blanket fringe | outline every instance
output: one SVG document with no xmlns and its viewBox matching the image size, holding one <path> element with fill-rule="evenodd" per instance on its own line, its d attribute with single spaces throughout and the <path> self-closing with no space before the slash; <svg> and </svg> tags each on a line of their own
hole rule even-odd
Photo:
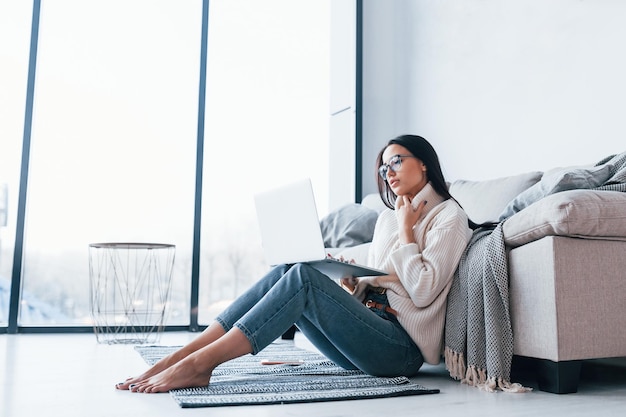
<svg viewBox="0 0 626 417">
<path fill-rule="evenodd" d="M 532 388 L 528 387 L 524 387 L 524 386 L 518 383 L 513 383 L 508 381 L 502 380 L 500 377 L 498 380 L 498 388 L 505 392 L 518 393 L 523 393 L 527 392 L 532 391 Z"/>
<path fill-rule="evenodd" d="M 460 380 L 464 384 L 475 387 L 488 392 L 493 392 L 500 390 L 504 392 L 517 393 L 531 392 L 533 388 L 525 387 L 518 383 L 513 383 L 500 378 L 492 377 L 488 377 L 486 369 L 477 368 L 474 364 L 467 367 L 464 355 L 451 349 L 446 347 L 444 351 L 444 355 L 446 368 L 449 372 L 451 377 L 456 380 Z"/>
<path fill-rule="evenodd" d="M 463 354 L 446 347 L 444 351 L 445 362 L 446 368 L 449 372 L 451 377 L 456 380 L 461 380 L 465 378 L 466 370 L 465 362 L 466 362 Z"/>
<path fill-rule="evenodd" d="M 467 368 L 466 376 L 460 382 L 468 385 L 481 388 L 487 391 L 493 392 L 493 389 L 489 388 L 488 380 L 486 372 L 484 369 L 480 369 L 473 365 L 472 365 Z"/>
</svg>

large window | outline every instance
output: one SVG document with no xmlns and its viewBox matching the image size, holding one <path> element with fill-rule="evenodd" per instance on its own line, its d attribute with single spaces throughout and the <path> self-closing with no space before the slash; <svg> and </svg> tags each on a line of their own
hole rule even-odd
<svg viewBox="0 0 626 417">
<path fill-rule="evenodd" d="M 117 0 L 99 3 L 77 0 L 41 1 L 41 7 L 21 276 L 20 326 L 90 326 L 88 244 L 100 242 L 147 242 L 176 244 L 176 254 L 168 325 L 189 325 L 195 216 L 197 131 L 203 1 L 151 0 Z M 254 192 L 304 177 L 312 178 L 321 215 L 326 212 L 328 188 L 328 92 L 329 2 L 310 0 L 214 0 L 210 2 L 205 115 L 200 285 L 199 320 L 207 324 L 217 311 L 267 271 L 257 234 L 253 200 Z M 6 325 L 20 168 L 32 5 L 0 4 L 0 121 L 0 278 L 1 282 L 0 325 Z M 8 191 L 7 226 L 3 226 L 3 183 Z"/>
<path fill-rule="evenodd" d="M 223 0 L 211 2 L 207 84 L 207 110 L 205 136 L 204 193 L 199 313 L 200 322 L 206 324 L 227 304 L 269 269 L 264 260 L 258 232 L 253 197 L 253 193 L 309 176 L 314 186 L 320 216 L 327 210 L 328 190 L 329 28 L 330 11 L 328 1 L 259 0 Z"/>
<path fill-rule="evenodd" d="M 177 249 L 169 323 L 187 323 L 189 307 L 189 277 L 193 223 L 196 135 L 202 2 L 198 1 L 150 0 L 87 2 L 80 0 L 58 0 L 42 2 L 32 135 L 23 268 L 23 301 L 20 310 L 20 325 L 90 324 L 89 295 L 88 244 L 99 242 L 150 242 L 175 244 Z"/>
</svg>

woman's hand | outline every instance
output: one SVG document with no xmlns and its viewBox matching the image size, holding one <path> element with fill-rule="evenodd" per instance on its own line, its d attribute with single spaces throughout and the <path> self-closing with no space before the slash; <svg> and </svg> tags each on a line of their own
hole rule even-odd
<svg viewBox="0 0 626 417">
<path fill-rule="evenodd" d="M 395 206 L 396 216 L 399 229 L 399 238 L 401 244 L 415 243 L 415 240 L 413 232 L 413 228 L 421 216 L 427 201 L 421 201 L 416 208 L 413 208 L 410 197 L 407 195 L 402 195 L 397 198 Z"/>
<path fill-rule="evenodd" d="M 346 277 L 341 279 L 341 286 L 346 289 L 350 292 L 353 293 L 355 289 L 358 282 L 358 278 L 351 276 L 353 277 Z"/>
</svg>

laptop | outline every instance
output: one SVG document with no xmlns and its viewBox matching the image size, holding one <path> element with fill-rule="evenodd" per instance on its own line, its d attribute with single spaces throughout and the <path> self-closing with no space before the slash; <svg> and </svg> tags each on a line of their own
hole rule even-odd
<svg viewBox="0 0 626 417">
<path fill-rule="evenodd" d="M 310 265 L 331 278 L 336 279 L 352 276 L 356 277 L 365 276 L 388 275 L 384 271 L 361 265 L 350 263 L 329 257 L 328 251 L 324 246 L 312 185 L 310 179 L 304 179 L 275 189 L 255 194 L 255 202 L 257 215 L 266 261 L 270 265 L 305 263 Z"/>
</svg>

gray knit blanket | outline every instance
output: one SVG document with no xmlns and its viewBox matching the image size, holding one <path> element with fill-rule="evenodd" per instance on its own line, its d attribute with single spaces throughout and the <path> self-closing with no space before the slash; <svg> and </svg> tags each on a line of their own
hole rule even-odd
<svg viewBox="0 0 626 417">
<path fill-rule="evenodd" d="M 465 383 L 489 391 L 525 392 L 531 390 L 510 380 L 511 364 L 513 356 L 513 334 L 511 324 L 509 306 L 509 283 L 507 254 L 502 229 L 505 219 L 492 228 L 480 228 L 475 230 L 456 270 L 448 299 L 445 334 L 445 363 L 451 377 Z M 588 189 L 626 192 L 626 152 L 600 160 L 595 166 L 606 165 L 610 172 L 608 179 L 598 186 Z"/>
</svg>

